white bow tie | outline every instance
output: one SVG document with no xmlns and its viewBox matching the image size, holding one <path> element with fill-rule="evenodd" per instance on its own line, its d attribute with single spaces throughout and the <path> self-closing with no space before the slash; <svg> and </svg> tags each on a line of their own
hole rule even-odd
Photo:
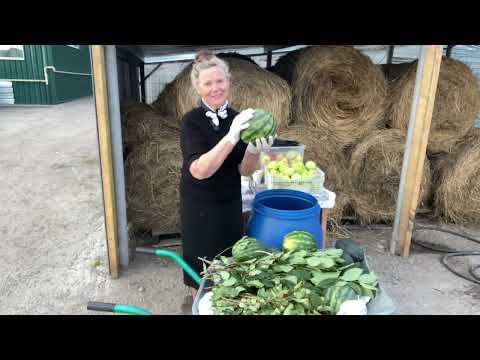
<svg viewBox="0 0 480 360">
<path fill-rule="evenodd" d="M 228 117 L 227 106 L 228 108 L 228 100 L 217 112 L 209 111 L 207 111 L 205 115 L 211 119 L 215 126 L 219 126 L 219 121 L 218 117 L 224 119 Z"/>
</svg>

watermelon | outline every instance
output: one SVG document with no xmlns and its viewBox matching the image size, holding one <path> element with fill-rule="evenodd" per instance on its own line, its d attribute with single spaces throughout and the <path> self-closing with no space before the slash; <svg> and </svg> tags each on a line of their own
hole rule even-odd
<svg viewBox="0 0 480 360">
<path fill-rule="evenodd" d="M 310 233 L 305 231 L 294 231 L 289 233 L 284 237 L 283 242 L 283 249 L 287 251 L 301 250 L 314 251 L 317 249 L 316 240 L 314 236 Z"/>
<path fill-rule="evenodd" d="M 325 299 L 327 303 L 330 307 L 332 314 L 337 314 L 340 308 L 341 304 L 348 300 L 353 300 L 357 299 L 358 295 L 352 287 L 347 284 L 343 284 L 339 282 L 337 285 L 330 287 L 327 291 L 325 295 Z"/>
<path fill-rule="evenodd" d="M 277 129 L 277 125 L 271 113 L 262 109 L 255 109 L 252 117 L 250 121 L 250 126 L 246 129 L 241 132 L 240 136 L 243 142 L 248 143 L 255 143 L 257 139 L 264 138 L 275 135 Z"/>
<path fill-rule="evenodd" d="M 239 240 L 235 243 L 232 249 L 232 254 L 234 259 L 239 262 L 246 261 L 257 257 L 261 254 L 258 253 L 259 250 L 263 250 L 261 243 L 257 239 L 250 237 L 244 236 Z"/>
</svg>

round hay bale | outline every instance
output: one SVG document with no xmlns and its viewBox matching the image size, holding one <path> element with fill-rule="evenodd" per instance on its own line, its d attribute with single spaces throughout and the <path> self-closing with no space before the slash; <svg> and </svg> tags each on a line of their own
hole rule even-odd
<svg viewBox="0 0 480 360">
<path fill-rule="evenodd" d="M 289 85 L 281 78 L 263 69 L 255 63 L 234 57 L 224 57 L 229 65 L 232 77 L 231 82 L 230 106 L 238 111 L 248 108 L 262 108 L 273 113 L 279 127 L 286 126 L 288 123 L 290 114 L 291 94 Z M 195 107 L 199 105 L 200 100 L 198 95 L 195 90 L 191 85 L 190 76 L 192 65 L 190 64 L 178 75 L 165 91 L 161 93 L 154 105 L 160 113 L 174 114 L 177 122 L 180 126 L 183 116 Z"/>
<path fill-rule="evenodd" d="M 124 147 L 130 147 L 138 142 L 137 126 L 138 122 L 140 122 L 154 115 L 153 109 L 150 105 L 143 103 L 125 103 L 120 106 L 121 119 L 122 127 L 122 135 Z"/>
<path fill-rule="evenodd" d="M 412 63 L 410 62 L 406 62 L 408 63 L 390 64 L 383 64 L 379 65 L 385 77 L 389 83 L 394 81 L 407 72 L 410 67 Z"/>
<path fill-rule="evenodd" d="M 178 124 L 174 121 L 172 116 L 168 116 L 157 113 L 154 108 L 147 104 L 141 103 L 137 103 L 124 108 L 122 114 L 122 136 L 125 150 L 126 148 L 129 152 L 137 144 L 142 142 L 149 138 L 154 139 L 158 139 L 161 134 L 165 131 L 169 132 L 174 131 L 180 131 L 174 127 Z"/>
<path fill-rule="evenodd" d="M 468 66 L 456 60 L 444 57 L 442 61 L 435 100 L 428 145 L 427 149 L 430 154 L 445 152 L 450 153 L 454 151 L 456 143 L 472 128 L 476 117 L 480 110 L 480 91 L 477 79 Z M 416 75 L 417 61 L 410 64 L 405 73 L 392 84 L 391 95 L 391 103 L 387 117 L 390 127 L 407 131 L 410 114 Z"/>
<path fill-rule="evenodd" d="M 368 224 L 380 222 L 388 223 L 393 221 L 396 209 L 406 138 L 402 131 L 394 129 L 374 131 L 355 147 L 352 153 L 349 166 L 348 177 L 351 183 L 351 192 L 353 208 L 361 224 Z M 431 185 L 431 175 L 429 161 L 425 159 L 421 188 L 418 204 L 421 208 L 428 198 Z"/>
<path fill-rule="evenodd" d="M 292 83 L 293 95 L 292 112 L 294 124 L 307 124 L 316 127 L 330 136 L 332 141 L 342 148 L 356 143 L 372 131 L 378 128 L 383 121 L 386 107 L 387 84 L 382 71 L 367 56 L 350 46 L 313 46 L 302 49 L 298 57 L 293 74 Z"/>
<path fill-rule="evenodd" d="M 340 223 L 346 207 L 350 201 L 346 180 L 347 176 L 347 161 L 343 152 L 335 146 L 327 136 L 314 128 L 297 125 L 279 132 L 279 137 L 288 140 L 295 140 L 306 146 L 304 157 L 305 161 L 313 159 L 325 174 L 325 188 L 336 193 L 336 202 L 335 207 L 331 210 L 330 215 L 337 223 Z"/>
<path fill-rule="evenodd" d="M 443 159 L 436 171 L 440 177 L 438 181 L 439 185 L 435 192 L 434 205 L 436 216 L 446 221 L 461 224 L 480 224 L 480 129 L 473 128 L 464 138 L 462 142 L 454 153 Z"/>
<path fill-rule="evenodd" d="M 284 55 L 278 59 L 275 65 L 267 69 L 285 80 L 290 84 L 292 84 L 292 80 L 294 68 L 299 56 L 302 49 L 298 49 L 290 52 Z"/>
<path fill-rule="evenodd" d="M 142 144 L 137 144 L 125 161 L 125 178 L 128 221 L 132 223 L 137 230 L 148 231 L 155 229 L 165 232 L 176 232 L 180 230 L 179 186 L 182 161 L 180 146 L 180 133 L 166 129 L 161 136 L 156 139 L 147 139 Z"/>
</svg>

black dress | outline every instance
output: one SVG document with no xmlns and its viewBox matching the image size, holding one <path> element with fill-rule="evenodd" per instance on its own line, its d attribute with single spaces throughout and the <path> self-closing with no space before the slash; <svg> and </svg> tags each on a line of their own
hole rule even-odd
<svg viewBox="0 0 480 360">
<path fill-rule="evenodd" d="M 241 195 L 241 176 L 239 172 L 239 166 L 244 156 L 247 145 L 240 140 L 215 174 L 208 179 L 200 180 L 194 178 L 189 171 L 191 163 L 210 150 L 228 133 L 232 122 L 238 112 L 230 108 L 226 109 L 229 115 L 224 119 L 219 118 L 219 127 L 215 126 L 209 117 L 205 115 L 207 110 L 203 107 L 198 107 L 185 115 L 182 125 L 181 138 L 181 145 L 183 161 L 180 189 L 181 217 L 183 248 L 183 259 L 199 274 L 203 269 L 202 262 L 197 257 L 211 259 L 232 245 L 243 236 L 242 200 Z M 184 284 L 190 287 L 199 288 L 197 284 L 184 271 Z M 230 256 L 232 251 L 227 251 L 223 255 Z"/>
</svg>

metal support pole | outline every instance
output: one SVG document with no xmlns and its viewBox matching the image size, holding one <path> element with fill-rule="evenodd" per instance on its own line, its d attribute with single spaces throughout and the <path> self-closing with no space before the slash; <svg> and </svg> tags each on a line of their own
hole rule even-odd
<svg viewBox="0 0 480 360">
<path fill-rule="evenodd" d="M 141 101 L 142 103 L 146 103 L 146 98 L 145 75 L 145 63 L 141 62 L 139 66 L 140 70 L 140 79 Z"/>
<path fill-rule="evenodd" d="M 394 45 L 390 45 L 388 51 L 387 60 L 387 64 L 391 64 L 392 62 L 393 57 L 394 53 Z"/>
<path fill-rule="evenodd" d="M 446 57 L 449 58 L 451 57 L 451 53 L 453 48 L 455 45 L 448 45 L 446 51 Z"/>
<path fill-rule="evenodd" d="M 267 54 L 267 68 L 270 68 L 272 63 L 272 51 L 268 51 Z"/>
<path fill-rule="evenodd" d="M 164 63 L 159 63 L 150 73 L 145 76 L 145 81 L 157 71 L 163 64 Z"/>
<path fill-rule="evenodd" d="M 125 184 L 123 149 L 121 127 L 121 120 L 118 79 L 116 49 L 114 45 L 105 46 L 106 74 L 108 93 L 108 102 L 111 125 L 111 138 L 113 169 L 117 210 L 117 217 L 119 252 L 120 265 L 126 268 L 129 264 L 129 244 L 127 224 Z"/>
</svg>

